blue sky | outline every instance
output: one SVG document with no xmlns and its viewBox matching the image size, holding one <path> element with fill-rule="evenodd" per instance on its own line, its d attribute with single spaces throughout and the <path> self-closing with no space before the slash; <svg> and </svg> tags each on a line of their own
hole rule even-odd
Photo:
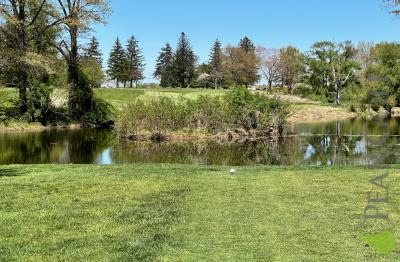
<svg viewBox="0 0 400 262">
<path fill-rule="evenodd" d="M 113 12 L 107 26 L 96 26 L 94 35 L 99 39 L 105 60 L 107 60 L 109 52 L 117 36 L 125 43 L 129 36 L 134 35 L 138 39 L 146 60 L 146 82 L 154 81 L 151 75 L 154 69 L 155 61 L 161 48 L 169 41 L 174 47 L 181 31 L 187 33 L 195 52 L 199 57 L 199 63 L 207 60 L 212 43 L 218 37 L 224 44 L 237 44 L 240 38 L 248 36 L 258 45 L 276 48 L 289 45 L 293 45 L 305 51 L 315 42 L 321 40 L 343 41 L 348 40 L 355 42 L 363 40 L 376 42 L 385 41 L 398 41 L 400 37 L 400 19 L 388 14 L 380 0 L 248 0 L 244 1 L 234 0 L 148 0 L 144 1 L 128 0 L 110 0 Z"/>
</svg>

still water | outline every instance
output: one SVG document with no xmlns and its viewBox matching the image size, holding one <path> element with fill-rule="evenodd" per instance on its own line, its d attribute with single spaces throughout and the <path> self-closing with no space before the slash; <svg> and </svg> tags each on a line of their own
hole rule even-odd
<svg viewBox="0 0 400 262">
<path fill-rule="evenodd" d="M 226 144 L 214 142 L 155 143 L 145 142 L 119 142 L 111 131 L 89 130 L 48 130 L 40 132 L 0 132 L 0 164 L 28 164 L 51 163 L 97 164 L 130 163 L 193 163 L 215 165 L 244 165 L 265 164 L 269 165 L 310 166 L 345 165 L 353 164 L 358 165 L 371 165 L 400 163 L 400 120 L 395 119 L 378 122 L 374 121 L 352 120 L 340 122 L 295 125 L 286 127 L 285 136 L 279 141 L 273 143 L 266 141 Z"/>
</svg>

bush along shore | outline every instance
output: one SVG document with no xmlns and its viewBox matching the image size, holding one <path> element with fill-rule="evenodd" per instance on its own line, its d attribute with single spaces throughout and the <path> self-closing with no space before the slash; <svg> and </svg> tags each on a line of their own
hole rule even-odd
<svg viewBox="0 0 400 262">
<path fill-rule="evenodd" d="M 161 97 L 144 100 L 139 99 L 128 105 L 118 116 L 114 127 L 119 138 L 131 140 L 150 140 L 157 141 L 181 139 L 189 139 L 194 140 L 208 138 L 213 138 L 226 141 L 235 141 L 246 139 L 276 138 L 280 136 L 284 124 L 289 114 L 289 104 L 280 100 L 253 93 L 244 88 L 235 88 L 221 97 L 201 96 L 195 99 Z"/>
</svg>

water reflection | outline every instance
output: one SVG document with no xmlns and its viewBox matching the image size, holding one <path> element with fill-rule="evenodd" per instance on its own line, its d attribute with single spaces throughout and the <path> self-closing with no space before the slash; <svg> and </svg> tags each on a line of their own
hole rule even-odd
<svg viewBox="0 0 400 262">
<path fill-rule="evenodd" d="M 0 164 L 18 164 L 61 163 L 79 163 L 86 164 L 95 163 L 96 156 L 108 147 L 112 146 L 113 137 L 112 133 L 106 131 L 86 130 L 47 130 L 40 132 L 0 132 Z"/>
<path fill-rule="evenodd" d="M 400 144 L 399 121 L 393 119 L 389 121 L 374 122 L 358 120 L 330 123 L 309 124 L 288 126 L 285 130 L 285 137 L 274 143 L 267 141 L 255 141 L 238 144 L 221 144 L 212 141 L 205 142 L 165 143 L 158 144 L 152 143 L 128 143 L 116 141 L 111 131 L 85 130 L 48 130 L 41 132 L 15 133 L 11 132 L 0 133 L 0 164 L 77 163 L 89 164 L 138 163 L 193 163 L 215 165 L 252 165 L 256 164 L 277 165 L 309 165 L 313 166 L 387 164 L 399 163 L 400 157 Z"/>
</svg>

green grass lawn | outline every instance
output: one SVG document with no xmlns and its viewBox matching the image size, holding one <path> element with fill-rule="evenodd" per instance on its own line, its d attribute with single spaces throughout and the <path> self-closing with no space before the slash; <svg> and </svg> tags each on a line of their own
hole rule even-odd
<svg viewBox="0 0 400 262">
<path fill-rule="evenodd" d="M 186 98 L 196 98 L 201 95 L 210 95 L 212 96 L 225 94 L 226 90 L 201 89 L 177 88 L 144 89 L 120 88 L 100 88 L 98 89 L 94 89 L 95 94 L 104 99 L 118 109 L 122 109 L 126 104 L 139 98 L 147 99 L 151 97 L 163 96 L 167 96 L 174 97 L 178 98 L 182 96 Z M 17 98 L 17 89 L 13 88 L 0 88 L 0 103 L 7 101 L 11 98 Z M 67 98 L 67 89 L 53 89 L 53 99 L 60 99 L 60 97 L 66 100 Z"/>
<path fill-rule="evenodd" d="M 192 165 L 117 165 L 113 166 L 57 165 L 41 165 L 37 166 L 0 166 L 0 261 L 66 261 L 234 261 L 400 261 L 399 247 L 388 255 L 380 255 L 374 248 L 374 242 L 384 240 L 387 234 L 371 240 L 369 247 L 364 240 L 371 238 L 369 234 L 391 229 L 391 235 L 400 241 L 400 174 L 395 168 L 389 169 L 390 177 L 383 182 L 389 187 L 390 203 L 379 206 L 390 214 L 389 222 L 372 221 L 367 224 L 363 218 L 364 209 L 367 205 L 367 192 L 376 189 L 368 180 L 384 173 L 385 169 L 349 168 L 331 169 L 249 167 L 240 168 L 235 176 L 229 175 L 227 167 L 212 167 Z"/>
<path fill-rule="evenodd" d="M 95 94 L 109 102 L 118 109 L 122 109 L 125 105 L 132 101 L 134 101 L 138 98 L 143 99 L 148 99 L 152 97 L 163 96 L 176 97 L 195 98 L 201 95 L 221 95 L 226 91 L 222 90 L 202 89 L 185 89 L 177 88 L 155 89 L 133 89 L 129 88 L 109 89 L 105 89 L 95 89 Z"/>
</svg>

